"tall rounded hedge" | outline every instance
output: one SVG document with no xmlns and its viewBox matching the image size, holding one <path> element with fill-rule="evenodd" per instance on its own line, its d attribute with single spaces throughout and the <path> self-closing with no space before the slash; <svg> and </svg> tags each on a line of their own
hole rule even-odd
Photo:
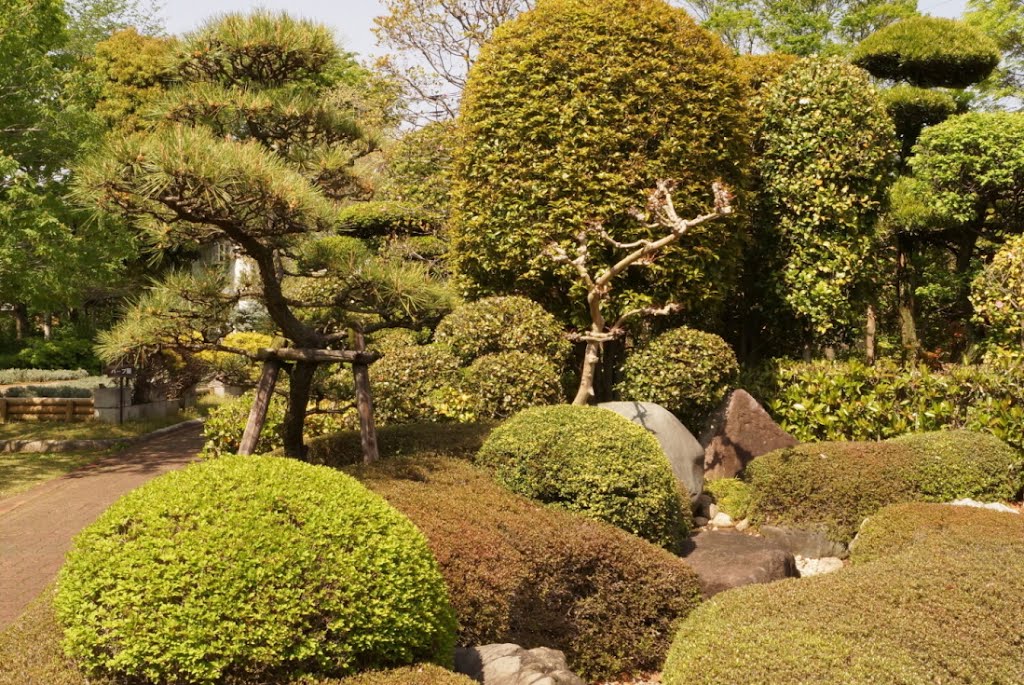
<svg viewBox="0 0 1024 685">
<path fill-rule="evenodd" d="M 475 399 L 477 413 L 485 418 L 504 419 L 530 407 L 558 403 L 562 398 L 563 392 L 557 368 L 546 358 L 540 355 L 523 352 L 512 351 L 481 356 L 466 369 L 462 388 Z"/>
<path fill-rule="evenodd" d="M 559 267 L 544 253 L 552 241 L 575 245 L 578 233 L 600 220 L 612 235 L 630 241 L 654 234 L 628 213 L 646 206 L 647 194 L 659 178 L 679 179 L 674 198 L 681 217 L 708 210 L 715 178 L 738 188 L 742 163 L 747 153 L 743 86 L 729 51 L 709 32 L 697 26 L 685 12 L 659 0 L 540 0 L 535 8 L 502 25 L 483 49 L 470 73 L 460 113 L 461 139 L 454 156 L 452 195 L 452 254 L 457 269 L 474 281 L 483 292 L 520 292 L 545 303 L 561 315 L 578 309 L 578 298 L 569 295 Z M 650 298 L 700 304 L 722 299 L 741 222 L 731 221 L 689 233 L 685 248 L 665 253 L 652 268 L 632 270 L 616 280 L 617 291 L 627 299 Z M 607 256 L 603 240 L 592 241 L 591 261 Z"/>
<path fill-rule="evenodd" d="M 690 429 L 699 430 L 704 421 L 721 401 L 737 378 L 739 367 L 735 354 L 729 345 L 719 336 L 681 326 L 662 334 L 628 357 L 622 368 L 622 379 L 617 388 L 622 400 L 656 402 L 681 418 Z"/>
<path fill-rule="evenodd" d="M 502 352 L 525 352 L 546 356 L 553 365 L 560 367 L 565 361 L 570 351 L 570 344 L 560 323 L 540 305 L 522 296 L 486 297 L 463 304 L 455 309 L 440 322 L 435 331 L 435 341 L 448 346 L 461 361 L 467 363 L 484 355 Z"/>
<path fill-rule="evenodd" d="M 406 518 L 346 474 L 284 458 L 231 456 L 198 464 L 161 477 L 124 497 L 78 536 L 60 574 L 54 604 L 65 634 L 64 649 L 87 673 L 144 682 L 187 684 L 282 681 L 295 676 L 338 676 L 369 668 L 385 668 L 423 661 L 450 663 L 456 626 L 443 579 L 423 536 Z"/>
<path fill-rule="evenodd" d="M 678 549 L 688 532 L 687 510 L 668 462 L 657 440 L 643 428 L 606 409 L 565 405 L 527 409 L 505 422 L 492 432 L 477 455 L 476 463 L 493 470 L 497 481 L 520 494 L 610 523 L 668 549 Z"/>
<path fill-rule="evenodd" d="M 1001 53 L 994 41 L 975 28 L 961 21 L 945 18 L 915 15 L 893 23 L 871 34 L 856 47 L 851 56 L 851 61 L 877 78 L 906 82 L 924 88 L 935 87 L 964 88 L 984 80 L 1000 62 Z"/>
</svg>

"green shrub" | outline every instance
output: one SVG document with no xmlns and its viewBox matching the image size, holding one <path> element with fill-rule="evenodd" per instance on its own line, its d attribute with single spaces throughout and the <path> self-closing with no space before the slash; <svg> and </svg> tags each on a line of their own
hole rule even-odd
<svg viewBox="0 0 1024 685">
<path fill-rule="evenodd" d="M 559 368 L 569 355 L 570 344 L 557 320 L 537 303 L 520 296 L 491 297 L 464 304 L 456 309 L 442 320 L 435 331 L 435 341 L 447 345 L 465 363 L 487 354 L 516 351 L 538 354 L 546 357 Z"/>
<path fill-rule="evenodd" d="M 653 402 L 661 405 L 678 416 L 688 426 L 698 431 L 706 419 L 722 400 L 737 377 L 739 369 L 735 354 L 726 342 L 716 335 L 683 327 L 666 332 L 654 339 L 645 347 L 629 356 L 622 368 L 623 379 L 616 389 L 624 400 Z"/>
<path fill-rule="evenodd" d="M 378 445 L 381 458 L 388 458 L 424 454 L 470 460 L 474 458 L 495 424 L 487 422 L 460 424 L 415 423 L 384 426 L 378 432 Z M 343 431 L 318 437 L 310 441 L 307 457 L 308 462 L 339 468 L 363 463 L 360 432 L 356 431 Z"/>
<path fill-rule="evenodd" d="M 370 671 L 336 681 L 319 681 L 310 685 L 474 685 L 475 681 L 463 675 L 457 674 L 434 665 L 426 664 L 417 665 L 384 671 Z"/>
<path fill-rule="evenodd" d="M 677 550 L 688 533 L 687 511 L 669 464 L 657 440 L 643 428 L 607 409 L 559 405 L 525 410 L 502 424 L 492 432 L 477 455 L 477 463 L 493 470 L 496 480 L 514 491 L 537 500 L 608 522 L 663 547 Z"/>
<path fill-rule="evenodd" d="M 752 495 L 750 486 L 743 481 L 735 478 L 721 478 L 705 482 L 704 491 L 712 496 L 718 508 L 735 520 L 741 520 L 747 518 L 749 511 Z"/>
<path fill-rule="evenodd" d="M 730 53 L 713 34 L 697 26 L 687 13 L 660 0 L 548 0 L 501 26 L 482 50 L 471 71 L 460 107 L 461 139 L 455 150 L 452 177 L 451 255 L 457 271 L 471 279 L 485 293 L 519 292 L 541 302 L 563 319 L 580 313 L 578 294 L 569 292 L 559 266 L 544 251 L 553 242 L 575 247 L 578 234 L 598 220 L 615 239 L 629 242 L 657 234 L 630 216 L 630 209 L 646 206 L 647 196 L 658 179 L 679 179 L 673 198 L 682 217 L 707 208 L 714 179 L 740 188 L 741 168 L 748 153 L 746 111 L 740 102 L 745 93 Z M 725 297 L 739 252 L 740 221 L 729 221 L 688 233 L 686 248 L 662 253 L 653 268 L 631 270 L 615 280 L 624 306 L 670 300 L 686 305 L 688 312 L 715 306 Z M 605 263 L 611 249 L 600 240 L 592 241 L 591 264 Z"/>
<path fill-rule="evenodd" d="M 966 497 L 988 500 L 1011 500 L 1019 493 L 1024 482 L 1021 455 L 993 436 L 965 431 L 952 431 L 908 436 L 883 442 L 842 442 L 806 444 L 770 453 L 754 459 L 746 468 L 746 477 L 753 491 L 750 512 L 753 523 L 823 530 L 833 541 L 850 542 L 863 519 L 886 505 L 914 501 L 940 502 Z"/>
<path fill-rule="evenodd" d="M 923 88 L 935 87 L 964 88 L 984 80 L 999 63 L 1001 53 L 993 41 L 976 29 L 960 21 L 944 18 L 924 16 L 914 16 L 893 23 L 871 34 L 856 47 L 851 56 L 851 62 L 881 79 L 904 81 Z"/>
<path fill-rule="evenodd" d="M 926 544 L 964 550 L 979 540 L 1020 545 L 1024 538 L 1024 516 L 972 507 L 922 503 L 908 503 L 883 508 L 864 522 L 851 549 L 851 560 L 855 565 L 893 556 L 917 545 Z"/>
<path fill-rule="evenodd" d="M 78 536 L 60 575 L 54 604 L 65 633 L 65 649 L 88 673 L 175 683 L 252 682 L 307 675 L 340 676 L 364 669 L 397 666 L 424 660 L 450 664 L 456 624 L 438 568 L 421 533 L 407 519 L 346 475 L 286 458 L 233 456 L 202 463 L 161 477 L 124 497 Z"/>
<path fill-rule="evenodd" d="M 779 52 L 764 54 L 742 54 L 737 56 L 736 65 L 739 74 L 753 92 L 757 92 L 783 74 L 799 60 L 795 55 Z"/>
<path fill-rule="evenodd" d="M 385 355 L 393 351 L 410 346 L 423 344 L 425 341 L 421 332 L 403 328 L 389 328 L 377 331 L 368 337 L 367 344 L 368 349 Z"/>
<path fill-rule="evenodd" d="M 81 379 L 89 376 L 89 372 L 83 369 L 69 370 L 65 369 L 49 370 L 14 368 L 0 369 L 0 385 L 7 385 L 21 383 L 33 383 Z"/>
<path fill-rule="evenodd" d="M 661 681 L 666 685 L 711 685 L 721 683 L 757 683 L 761 685 L 804 685 L 808 683 L 840 683 L 854 685 L 942 683 L 948 685 L 1021 682 L 1020 626 L 1024 624 L 1024 605 L 1019 599 L 1024 591 L 1024 538 L 1019 527 L 1016 535 L 990 539 L 976 535 L 962 535 L 962 545 L 919 544 L 893 556 L 821 576 L 744 587 L 720 594 L 699 608 L 681 625 L 665 665 Z"/>
<path fill-rule="evenodd" d="M 463 389 L 476 400 L 477 415 L 487 418 L 503 419 L 530 407 L 557 403 L 563 398 L 560 376 L 555 366 L 546 357 L 536 354 L 510 351 L 480 356 L 466 369 Z"/>
<path fill-rule="evenodd" d="M 363 238 L 368 238 L 398 234 L 419 234 L 436 232 L 442 220 L 441 216 L 414 206 L 394 202 L 376 201 L 374 202 L 355 202 L 344 207 L 338 214 L 338 228 L 341 232 Z"/>
<path fill-rule="evenodd" d="M 247 392 L 239 397 L 215 407 L 204 422 L 203 430 L 206 441 L 202 453 L 204 457 L 215 457 L 237 453 L 253 402 L 254 392 Z M 259 454 L 268 453 L 283 446 L 282 428 L 286 410 L 286 403 L 283 397 L 275 395 L 270 402 L 264 426 L 254 451 Z M 341 430 L 346 427 L 343 417 L 327 414 L 313 414 L 306 417 L 304 434 L 307 439 Z"/>
<path fill-rule="evenodd" d="M 1024 234 L 1009 239 L 996 253 L 992 260 L 973 281 L 971 298 L 976 320 L 984 324 L 994 339 L 1024 348 Z"/>
<path fill-rule="evenodd" d="M 777 422 L 796 439 L 805 442 L 824 440 L 881 440 L 912 432 L 965 428 L 990 433 L 1019 449 L 1024 449 L 1024 358 L 1007 355 L 994 355 L 982 365 L 952 365 L 941 371 L 931 370 L 924 366 L 903 368 L 888 359 L 869 366 L 858 361 L 801 363 L 793 362 L 776 362 L 756 380 L 750 389 L 766 406 Z"/>
<path fill-rule="evenodd" d="M 496 484 L 486 472 L 460 460 L 441 459 L 422 454 L 410 459 L 383 459 L 372 467 L 355 467 L 354 474 L 408 517 L 425 534 L 445 576 L 460 625 L 458 643 L 466 646 L 508 641 L 528 647 L 545 646 L 565 651 L 571 668 L 589 680 L 614 679 L 618 674 L 659 669 L 677 621 L 696 606 L 700 593 L 697 577 L 682 559 L 607 524 L 533 502 Z M 452 426 L 423 426 L 431 433 Z"/>
<path fill-rule="evenodd" d="M 92 396 L 92 389 L 66 385 L 56 385 L 38 386 L 30 385 L 28 386 L 17 386 L 9 388 L 5 391 L 0 391 L 0 396 L 11 398 L 33 397 L 48 398 L 88 398 Z"/>
<path fill-rule="evenodd" d="M 228 352 L 211 350 L 197 353 L 195 357 L 205 365 L 214 378 L 228 385 L 247 386 L 252 387 L 258 381 L 261 371 L 261 365 L 249 357 Z M 225 346 L 239 349 L 254 355 L 261 349 L 272 347 L 273 339 L 270 335 L 252 332 L 239 332 L 235 331 L 225 336 L 221 343 Z"/>
<path fill-rule="evenodd" d="M 880 96 L 890 117 L 894 122 L 897 135 L 901 139 L 904 158 L 909 157 L 912 146 L 916 141 L 924 127 L 940 123 L 957 112 L 957 103 L 953 96 L 947 91 L 922 88 L 901 84 L 881 91 Z"/>
<path fill-rule="evenodd" d="M 67 337 L 56 337 L 50 340 L 31 338 L 22 343 L 22 348 L 13 354 L 7 355 L 0 361 L 0 366 L 5 366 L 47 370 L 84 369 L 97 373 L 102 365 L 93 350 L 93 341 L 85 338 Z"/>
<path fill-rule="evenodd" d="M 445 345 L 431 344 L 432 345 L 398 347 L 389 351 L 379 360 L 370 366 L 370 375 L 376 416 L 381 424 L 439 420 L 444 418 L 433 403 L 433 394 L 443 388 L 454 385 L 459 380 L 459 361 Z"/>
</svg>

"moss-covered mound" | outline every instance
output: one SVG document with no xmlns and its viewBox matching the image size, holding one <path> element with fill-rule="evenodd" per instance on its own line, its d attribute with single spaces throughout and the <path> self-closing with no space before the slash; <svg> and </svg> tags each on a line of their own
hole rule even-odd
<svg viewBox="0 0 1024 685">
<path fill-rule="evenodd" d="M 824 530 L 833 541 L 850 542 L 864 518 L 886 505 L 913 501 L 942 502 L 964 497 L 986 500 L 1012 500 L 1019 494 L 1024 481 L 1021 455 L 992 435 L 963 431 L 949 431 L 918 434 L 881 442 L 838 442 L 812 443 L 774 452 L 754 459 L 746 468 L 746 476 L 753 490 L 750 512 L 754 523 Z"/>
<path fill-rule="evenodd" d="M 497 481 L 519 494 L 607 522 L 669 549 L 679 549 L 688 532 L 688 512 L 668 462 L 658 442 L 648 431 L 613 412 L 602 408 L 560 405 L 524 410 L 492 431 L 477 456 L 477 463 L 492 470 Z"/>
<path fill-rule="evenodd" d="M 743 588 L 720 594 L 692 614 L 680 627 L 663 672 L 664 685 L 755 683 L 762 685 L 802 685 L 806 683 L 842 683 L 846 685 L 1022 683 L 1021 628 L 1024 623 L 1024 573 L 1024 528 L 1015 515 L 960 511 L 940 504 L 889 508 L 878 516 L 888 527 L 919 541 L 905 546 L 903 541 L 888 548 L 896 554 L 828 575 Z M 1001 516 L 1007 520 L 995 523 L 991 516 Z"/>
<path fill-rule="evenodd" d="M 529 648 L 544 646 L 565 651 L 573 670 L 593 678 L 658 668 L 667 650 L 676 621 L 689 613 L 699 600 L 699 586 L 696 576 L 681 558 L 606 524 L 535 503 L 496 484 L 486 472 L 462 461 L 420 456 L 413 459 L 385 459 L 373 467 L 357 467 L 352 473 L 411 519 L 426 535 L 447 582 L 460 625 L 459 643 L 470 645 L 509 641 Z"/>
<path fill-rule="evenodd" d="M 340 676 L 370 668 L 385 668 L 423 661 L 450 662 L 456 625 L 443 580 L 422 534 L 402 515 L 346 474 L 284 458 L 232 456 L 203 463 L 161 477 L 125 496 L 78 536 L 60 575 L 54 604 L 65 633 L 65 650 L 86 672 L 137 681 L 175 684 L 272 681 L 294 676 Z"/>
</svg>

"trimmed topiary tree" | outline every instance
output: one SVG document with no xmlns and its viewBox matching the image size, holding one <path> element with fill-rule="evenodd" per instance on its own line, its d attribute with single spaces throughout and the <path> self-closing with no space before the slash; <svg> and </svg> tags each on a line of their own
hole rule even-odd
<svg viewBox="0 0 1024 685">
<path fill-rule="evenodd" d="M 606 409 L 565 405 L 527 409 L 493 430 L 477 455 L 476 462 L 492 470 L 498 482 L 520 494 L 610 523 L 668 549 L 679 549 L 688 532 L 687 510 L 667 459 L 656 439 L 643 428 Z"/>
<path fill-rule="evenodd" d="M 747 155 L 744 90 L 728 50 L 684 12 L 658 0 L 542 0 L 536 7 L 501 26 L 483 49 L 470 74 L 460 112 L 461 142 L 454 155 L 452 197 L 452 258 L 458 271 L 472 279 L 482 293 L 520 292 L 546 304 L 561 317 L 583 319 L 575 294 L 560 286 L 562 267 L 548 258 L 545 250 L 554 242 L 572 252 L 582 231 L 599 221 L 614 240 L 627 243 L 661 234 L 632 217 L 629 211 L 646 206 L 648 193 L 660 179 L 677 179 L 673 195 L 680 216 L 695 216 L 703 210 L 714 180 L 739 188 L 743 161 Z M 651 268 L 631 271 L 616 283 L 616 301 L 609 321 L 630 309 L 673 300 L 694 311 L 723 299 L 738 251 L 739 222 L 725 222 L 689 235 L 686 248 L 664 253 Z M 611 248 L 604 243 L 592 247 L 593 263 L 607 263 Z"/>
<path fill-rule="evenodd" d="M 616 389 L 624 400 L 653 402 L 661 405 L 678 416 L 688 427 L 699 430 L 706 418 L 722 400 L 736 379 L 739 369 L 736 357 L 730 346 L 720 336 L 684 327 L 680 327 L 659 335 L 643 348 L 629 356 L 622 368 L 623 379 Z"/>
<path fill-rule="evenodd" d="M 90 674 L 168 683 L 263 682 L 301 676 L 342 676 L 362 669 L 391 667 L 422 661 L 450 664 L 456 627 L 444 582 L 423 535 L 401 514 L 345 474 L 283 458 L 230 456 L 196 465 L 163 476 L 124 497 L 78 536 L 60 576 L 54 605 L 65 632 L 65 651 Z"/>
<path fill-rule="evenodd" d="M 906 18 L 883 28 L 870 35 L 855 48 L 850 61 L 881 79 L 904 81 L 923 88 L 937 87 L 964 88 L 984 80 L 999 63 L 1001 53 L 994 41 L 964 22 L 946 18 L 925 16 L 916 16 Z"/>
<path fill-rule="evenodd" d="M 476 408 L 479 415 L 486 418 L 505 419 L 525 409 L 540 405 L 555 404 L 561 400 L 563 393 L 558 370 L 548 359 L 540 355 L 523 352 L 511 351 L 481 356 L 466 369 L 462 388 L 476 400 Z"/>
<path fill-rule="evenodd" d="M 755 459 L 746 466 L 746 477 L 753 491 L 750 512 L 753 523 L 787 526 L 824 531 L 831 540 L 847 543 L 854 537 L 861 522 L 883 506 L 911 501 L 944 502 L 965 497 L 989 501 L 1015 500 L 1024 485 L 1024 461 L 1019 453 L 994 436 L 965 430 L 916 434 L 881 442 L 847 442 L 813 443 L 773 452 Z"/>
<path fill-rule="evenodd" d="M 487 354 L 512 351 L 534 353 L 547 357 L 551 363 L 560 368 L 570 353 L 570 344 L 557 320 L 539 304 L 521 296 L 485 298 L 459 306 L 442 320 L 435 331 L 434 341 L 447 345 L 459 359 L 466 363 Z"/>
</svg>

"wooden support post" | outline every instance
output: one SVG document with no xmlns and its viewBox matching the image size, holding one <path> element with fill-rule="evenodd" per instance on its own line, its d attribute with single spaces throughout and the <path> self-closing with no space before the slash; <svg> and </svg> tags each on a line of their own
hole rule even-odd
<svg viewBox="0 0 1024 685">
<path fill-rule="evenodd" d="M 372 397 L 370 388 L 369 367 L 362 358 L 352 363 L 356 395 L 357 407 L 360 423 L 361 442 L 363 455 L 363 462 L 367 464 L 375 462 L 379 457 L 379 453 L 373 413 Z M 354 346 L 357 353 L 365 352 L 365 339 L 362 332 L 354 331 Z"/>
<path fill-rule="evenodd" d="M 74 418 L 75 404 L 71 399 L 68 399 L 65 406 L 65 422 L 72 422 Z"/>
<path fill-rule="evenodd" d="M 263 427 L 282 363 L 278 358 L 268 358 L 264 363 L 262 374 L 256 389 L 255 397 L 238 451 L 238 455 L 250 455 L 254 453 Z"/>
<path fill-rule="evenodd" d="M 8 404 L 6 398 L 0 398 L 0 423 L 7 423 L 8 408 Z"/>
</svg>

